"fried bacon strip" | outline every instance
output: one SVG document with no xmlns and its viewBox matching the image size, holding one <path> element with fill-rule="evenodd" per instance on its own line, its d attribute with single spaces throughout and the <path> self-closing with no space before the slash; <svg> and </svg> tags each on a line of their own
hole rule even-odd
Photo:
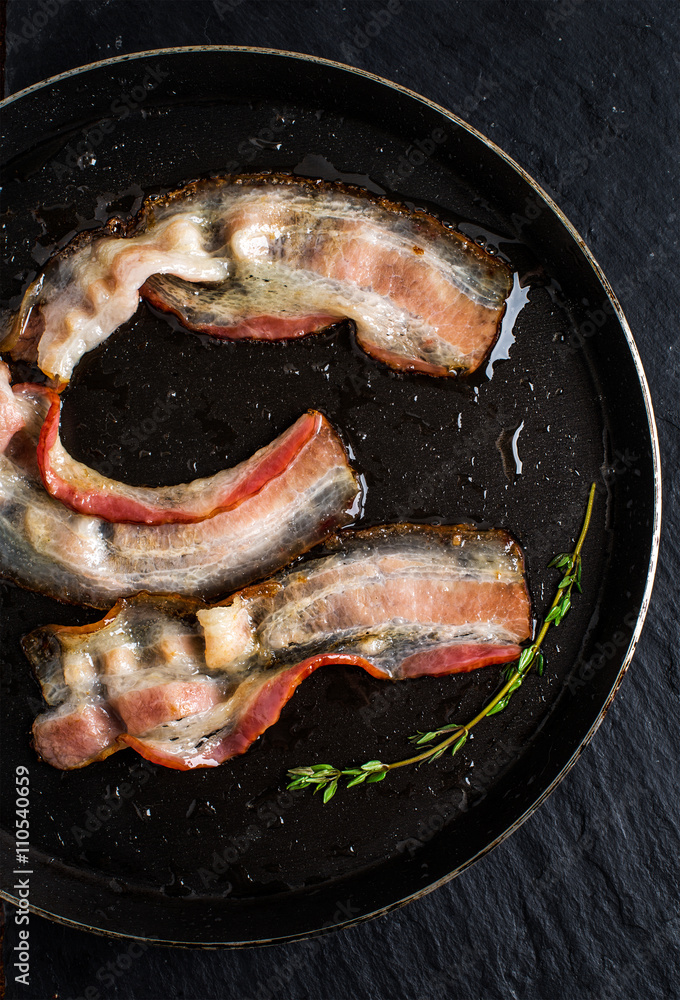
<svg viewBox="0 0 680 1000">
<path fill-rule="evenodd" d="M 30 286 L 0 345 L 1 350 L 10 352 L 13 358 L 34 362 L 60 385 L 67 383 L 74 368 L 83 355 L 106 340 L 117 328 L 134 314 L 139 304 L 139 289 L 150 275 L 168 271 L 190 282 L 219 281 L 226 276 L 226 264 L 205 249 L 203 227 L 188 213 L 170 218 L 141 230 L 131 240 L 117 234 L 121 224 L 111 221 L 104 234 L 93 237 L 86 233 L 51 259 L 43 273 Z"/>
<path fill-rule="evenodd" d="M 474 371 L 494 344 L 512 282 L 508 267 L 467 238 L 423 212 L 414 212 L 355 188 L 273 174 L 235 177 L 193 183 L 166 197 L 147 202 L 135 222 L 121 235 L 121 224 L 111 223 L 104 234 L 85 235 L 52 259 L 41 278 L 29 290 L 1 346 L 15 357 L 34 361 L 60 385 L 66 384 L 82 355 L 100 344 L 136 311 L 140 291 L 151 303 L 176 315 L 187 328 L 224 338 L 284 339 L 310 334 L 341 320 L 353 320 L 359 345 L 369 354 L 395 368 L 443 375 Z"/>
<path fill-rule="evenodd" d="M 23 644 L 52 709 L 35 719 L 34 737 L 39 754 L 50 763 L 61 768 L 80 767 L 128 744 L 149 760 L 180 770 L 214 766 L 246 750 L 277 718 L 299 683 L 322 665 L 343 663 L 360 666 L 376 678 L 396 680 L 461 672 L 517 659 L 521 642 L 530 636 L 530 607 L 521 551 L 507 533 L 460 526 L 433 528 L 398 525 L 341 533 L 327 542 L 325 554 L 286 570 L 265 583 L 242 590 L 220 604 L 210 606 L 173 597 L 140 596 L 119 602 L 101 622 L 80 629 L 48 625 L 29 634 Z"/>
<path fill-rule="evenodd" d="M 275 571 L 323 539 L 330 531 L 353 520 L 358 510 L 359 486 L 339 438 L 323 415 L 313 412 L 304 415 L 282 437 L 252 458 L 243 479 L 238 466 L 231 484 L 234 505 L 194 523 L 133 524 L 119 520 L 111 522 L 87 513 L 75 513 L 45 491 L 37 461 L 38 442 L 54 401 L 50 390 L 31 384 L 10 387 L 8 366 L 0 364 L 0 481 L 0 574 L 59 599 L 106 608 L 118 599 L 142 590 L 213 599 Z M 230 472 L 184 487 L 193 503 L 204 501 L 204 510 L 225 502 L 220 490 Z M 108 516 L 131 513 L 120 498 L 105 510 Z M 159 491 L 164 501 L 178 493 Z"/>
<path fill-rule="evenodd" d="M 49 406 L 40 434 L 37 450 L 37 458 L 43 483 L 48 493 L 76 512 L 93 515 L 109 521 L 159 525 L 197 522 L 235 508 L 255 495 L 276 478 L 285 475 L 302 451 L 319 433 L 324 426 L 324 417 L 316 411 L 310 411 L 299 418 L 290 428 L 271 443 L 237 466 L 222 471 L 213 476 L 174 486 L 157 488 L 130 486 L 102 475 L 72 457 L 63 446 L 59 433 L 61 398 L 54 390 L 44 390 Z"/>
</svg>

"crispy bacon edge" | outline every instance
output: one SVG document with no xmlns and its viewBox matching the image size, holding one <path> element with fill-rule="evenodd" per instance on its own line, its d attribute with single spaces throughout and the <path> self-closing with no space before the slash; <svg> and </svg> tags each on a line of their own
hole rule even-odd
<svg viewBox="0 0 680 1000">
<path fill-rule="evenodd" d="M 233 757 L 245 753 L 257 738 L 275 723 L 300 683 L 321 667 L 327 665 L 346 665 L 360 667 L 376 679 L 395 681 L 468 672 L 487 666 L 512 662 L 521 655 L 521 647 L 515 643 L 452 643 L 412 654 L 401 661 L 398 677 L 393 677 L 365 657 L 357 654 L 327 652 L 310 657 L 298 663 L 270 671 L 264 670 L 241 704 L 232 728 L 208 754 L 197 753 L 190 758 L 179 758 L 148 744 L 144 739 L 126 732 L 123 723 L 110 744 L 102 747 L 99 753 L 71 767 L 60 767 L 40 752 L 36 729 L 41 717 L 33 723 L 33 744 L 39 756 L 53 766 L 68 770 L 79 768 L 97 760 L 101 760 L 127 746 L 151 762 L 176 770 L 184 771 L 218 766 Z M 123 598 L 99 621 L 83 626 L 52 626 L 53 633 L 85 634 L 95 632 L 109 624 L 115 619 L 127 599 Z M 152 595 L 178 604 L 184 611 L 194 612 L 210 606 L 198 599 L 180 598 L 175 595 Z M 356 533 L 369 539 L 386 529 L 382 526 Z M 531 608 L 525 580 L 523 586 L 526 597 L 527 621 L 527 637 L 530 630 L 529 613 Z M 271 584 L 263 583 L 246 589 L 240 593 L 254 593 L 268 588 Z M 23 650 L 29 658 L 29 646 L 32 633 L 22 639 Z M 119 717 L 107 701 L 102 705 L 116 721 Z M 325 546 L 332 551 L 340 543 L 340 535 Z M 408 529 L 407 525 L 391 526 L 402 532 Z M 523 563 L 521 549 L 513 542 L 517 554 Z M 218 604 L 227 605 L 232 601 L 233 595 Z"/>
<path fill-rule="evenodd" d="M 311 410 L 304 414 L 271 444 L 260 450 L 267 453 L 259 457 L 257 452 L 233 469 L 240 469 L 252 463 L 253 467 L 245 477 L 239 477 L 209 511 L 202 513 L 194 513 L 181 507 L 153 506 L 147 502 L 111 492 L 79 486 L 76 479 L 64 478 L 55 468 L 52 461 L 52 453 L 59 440 L 59 427 L 61 411 L 61 397 L 55 390 L 41 386 L 23 386 L 41 392 L 49 401 L 49 410 L 42 426 L 37 447 L 37 460 L 43 484 L 50 495 L 77 513 L 94 516 L 111 522 L 156 525 L 175 523 L 195 523 L 232 509 L 260 492 L 268 483 L 284 474 L 301 451 L 321 430 L 326 419 L 320 412 Z M 95 477 L 115 488 L 116 482 L 94 473 Z"/>
<path fill-rule="evenodd" d="M 367 659 L 359 655 L 326 653 L 316 656 L 276 672 L 272 677 L 266 677 L 243 706 L 234 729 L 208 754 L 181 760 L 146 744 L 143 740 L 125 733 L 118 737 L 119 742 L 136 750 L 144 758 L 154 763 L 182 771 L 218 766 L 233 757 L 245 753 L 257 738 L 277 722 L 284 707 L 291 698 L 299 684 L 321 667 L 327 665 L 347 665 L 360 667 L 373 677 L 383 680 L 393 679 Z M 521 649 L 518 645 L 472 644 L 454 645 L 416 655 L 403 662 L 409 669 L 400 679 L 405 679 L 467 672 L 489 665 L 511 662 L 519 657 Z"/>
<path fill-rule="evenodd" d="M 212 187 L 216 189 L 225 184 L 248 186 L 286 185 L 305 186 L 316 191 L 338 192 L 363 199 L 368 203 L 396 214 L 416 219 L 423 231 L 438 235 L 445 231 L 449 237 L 466 241 L 471 254 L 510 272 L 505 262 L 487 253 L 482 247 L 421 208 L 411 212 L 401 203 L 382 196 L 376 196 L 358 186 L 281 173 L 258 173 L 238 175 L 226 175 L 192 181 L 161 196 L 146 197 L 137 215 L 130 221 L 113 218 L 100 228 L 81 232 L 55 256 L 68 256 L 101 237 L 133 237 L 143 232 L 157 210 Z M 139 289 L 139 294 L 158 310 L 172 313 L 187 330 L 223 339 L 290 339 L 317 333 L 343 321 L 343 317 L 315 314 L 287 319 L 269 316 L 252 317 L 237 326 L 224 327 L 191 325 L 145 282 Z M 28 286 L 18 310 L 0 342 L 0 350 L 9 352 L 12 359 L 36 362 L 37 349 L 44 326 L 39 309 L 39 301 L 45 278 L 46 270 Z M 416 358 L 409 359 L 383 348 L 372 347 L 368 353 L 377 360 L 396 370 L 421 373 L 439 377 L 460 374 L 472 374 L 489 354 L 500 335 L 501 321 L 506 309 L 505 303 L 499 313 L 495 335 L 485 351 L 473 367 L 460 371 Z M 54 375 L 52 379 L 56 391 L 61 392 L 69 383 Z"/>
</svg>

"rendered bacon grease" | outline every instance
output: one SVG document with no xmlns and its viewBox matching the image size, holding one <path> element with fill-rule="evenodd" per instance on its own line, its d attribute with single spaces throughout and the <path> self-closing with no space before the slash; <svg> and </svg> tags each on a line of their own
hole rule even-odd
<svg viewBox="0 0 680 1000">
<path fill-rule="evenodd" d="M 105 757 L 127 744 L 153 762 L 181 770 L 214 766 L 244 751 L 274 722 L 300 682 L 322 665 L 342 663 L 361 666 L 374 677 L 395 680 L 460 672 L 517 659 L 521 642 L 530 636 L 530 608 L 520 549 L 507 533 L 460 526 L 434 528 L 400 525 L 358 531 L 348 530 L 333 537 L 320 557 L 306 560 L 258 586 L 251 587 L 212 607 L 178 598 L 143 595 L 119 603 L 100 623 L 78 628 L 45 625 L 24 639 L 24 648 L 40 680 L 49 710 L 34 721 L 35 748 L 47 762 L 62 769 L 76 768 Z"/>
<path fill-rule="evenodd" d="M 187 328 L 225 338 L 285 339 L 312 333 L 346 318 L 354 321 L 358 343 L 369 354 L 395 368 L 444 375 L 475 370 L 495 341 L 512 282 L 508 267 L 467 238 L 423 212 L 414 212 L 354 188 L 272 174 L 196 182 L 164 198 L 148 201 L 136 221 L 124 233 L 120 223 L 111 223 L 103 235 L 87 235 L 52 259 L 40 279 L 31 286 L 1 346 L 15 357 L 37 362 L 42 371 L 63 385 L 82 356 L 108 338 L 137 308 L 140 290 L 154 304 L 177 315 Z"/>
<path fill-rule="evenodd" d="M 334 528 L 352 522 L 358 511 L 360 490 L 340 440 L 326 419 L 313 411 L 302 416 L 291 429 L 245 464 L 252 463 L 241 480 L 238 466 L 231 486 L 241 494 L 236 505 L 194 523 L 138 524 L 104 520 L 86 513 L 75 513 L 45 491 L 37 461 L 38 441 L 53 401 L 51 391 L 31 383 L 10 387 L 8 366 L 0 363 L 0 573 L 22 585 L 62 600 L 106 608 L 121 597 L 144 591 L 213 599 L 277 570 L 324 538 Z M 203 511 L 225 499 L 216 486 L 224 475 L 156 494 L 167 505 L 169 499 Z M 133 500 L 118 496 L 108 514 L 125 513 L 123 505 Z M 278 473 L 269 478 L 263 472 L 274 463 Z M 94 493 L 103 485 L 94 472 Z M 145 491 L 131 492 L 139 504 Z M 99 504 L 108 498 L 100 491 Z"/>
</svg>

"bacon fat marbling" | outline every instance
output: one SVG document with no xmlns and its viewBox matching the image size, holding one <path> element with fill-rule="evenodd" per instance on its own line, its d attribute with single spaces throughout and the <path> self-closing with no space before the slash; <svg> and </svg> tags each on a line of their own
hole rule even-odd
<svg viewBox="0 0 680 1000">
<path fill-rule="evenodd" d="M 325 537 L 330 531 L 353 520 L 358 511 L 360 488 L 340 440 L 326 419 L 319 413 L 307 413 L 279 440 L 288 454 L 275 476 L 257 483 L 257 492 L 246 492 L 235 506 L 194 523 L 139 524 L 107 521 L 87 513 L 75 513 L 45 491 L 38 466 L 37 449 L 45 419 L 54 403 L 50 390 L 31 384 L 10 387 L 8 366 L 0 363 L 0 456 L 0 574 L 58 599 L 107 608 L 120 597 L 146 590 L 212 599 L 279 569 Z M 290 449 L 291 435 L 298 443 Z"/>
<path fill-rule="evenodd" d="M 126 228 L 112 221 L 103 233 L 88 234 L 53 258 L 43 274 L 30 288 L 1 345 L 15 356 L 34 361 L 60 385 L 66 384 L 82 355 L 105 341 L 137 308 L 140 290 L 150 302 L 177 315 L 186 328 L 225 338 L 284 339 L 313 333 L 343 319 L 353 320 L 359 345 L 369 354 L 395 368 L 444 375 L 475 370 L 495 341 L 511 285 L 509 267 L 466 237 L 423 212 L 413 211 L 355 188 L 272 174 L 195 182 L 170 195 L 147 202 L 137 220 Z"/>
<path fill-rule="evenodd" d="M 215 766 L 243 751 L 276 720 L 298 684 L 322 665 L 343 663 L 360 666 L 376 678 L 395 680 L 460 672 L 516 659 L 530 632 L 530 608 L 520 549 L 507 533 L 460 526 L 431 528 L 404 524 L 360 531 L 347 530 L 330 539 L 322 556 L 308 559 L 263 583 L 240 591 L 218 605 L 144 594 L 121 602 L 101 622 L 82 628 L 47 626 L 28 634 L 23 646 L 38 675 L 50 709 L 33 724 L 36 747 L 45 760 L 63 769 L 82 766 L 128 744 L 151 761 L 179 770 Z"/>
<path fill-rule="evenodd" d="M 324 417 L 316 411 L 307 411 L 291 427 L 272 442 L 235 467 L 223 470 L 211 477 L 168 487 L 131 486 L 104 476 L 92 468 L 74 459 L 62 445 L 59 430 L 62 397 L 52 390 L 44 390 L 45 399 L 49 402 L 49 408 L 41 429 L 37 450 L 38 465 L 45 488 L 49 494 L 76 512 L 97 516 L 109 521 L 155 525 L 189 523 L 201 521 L 237 507 L 254 496 L 280 476 L 287 474 L 303 450 L 325 427 Z"/>
</svg>

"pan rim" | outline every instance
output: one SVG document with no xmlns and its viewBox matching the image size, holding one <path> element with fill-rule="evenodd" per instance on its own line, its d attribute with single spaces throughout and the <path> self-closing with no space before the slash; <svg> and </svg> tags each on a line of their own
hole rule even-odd
<svg viewBox="0 0 680 1000">
<path fill-rule="evenodd" d="M 191 53 L 252 53 L 309 62 L 354 74 L 400 93 L 432 109 L 472 135 L 503 160 L 542 199 L 576 243 L 612 305 L 632 357 L 644 402 L 650 441 L 654 484 L 654 505 L 649 562 L 640 607 L 629 645 L 606 701 L 572 755 L 545 789 L 505 831 L 457 868 L 406 897 L 334 925 L 268 939 L 245 941 L 181 941 L 141 936 L 96 927 L 66 918 L 30 903 L 28 908 L 31 912 L 67 926 L 122 940 L 137 940 L 156 945 L 193 948 L 239 948 L 287 943 L 318 937 L 330 931 L 345 929 L 390 912 L 426 895 L 452 880 L 513 834 L 545 801 L 570 771 L 597 731 L 612 703 L 632 660 L 646 618 L 654 583 L 660 547 L 662 496 L 660 445 L 650 390 L 639 352 L 621 304 L 599 264 L 583 238 L 552 197 L 517 161 L 481 132 L 446 108 L 413 90 L 379 75 L 338 61 L 303 53 L 269 47 L 224 45 L 179 46 L 139 51 L 92 62 L 45 79 L 12 94 L 0 101 L 0 109 L 4 109 L 19 99 L 62 81 L 103 67 L 123 64 L 140 59 Z M 0 898 L 18 907 L 18 899 L 0 886 Z"/>
</svg>

